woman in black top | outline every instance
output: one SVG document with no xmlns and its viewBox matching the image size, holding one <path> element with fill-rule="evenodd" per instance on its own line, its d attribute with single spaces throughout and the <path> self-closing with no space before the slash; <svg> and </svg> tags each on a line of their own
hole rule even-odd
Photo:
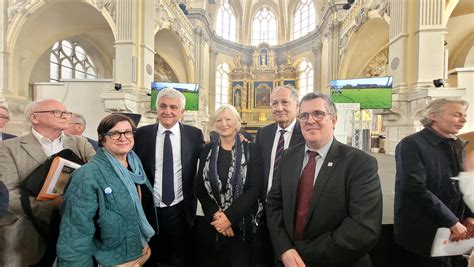
<svg viewBox="0 0 474 267">
<path fill-rule="evenodd" d="M 261 155 L 260 150 L 256 144 L 241 141 L 238 134 L 241 123 L 240 116 L 233 106 L 225 105 L 217 109 L 211 121 L 220 137 L 204 147 L 200 159 L 200 163 L 196 180 L 196 191 L 205 216 L 202 223 L 197 227 L 202 244 L 205 250 L 201 256 L 202 266 L 254 266 L 252 246 L 259 213 L 261 209 L 258 199 L 261 189 L 263 174 Z"/>
</svg>

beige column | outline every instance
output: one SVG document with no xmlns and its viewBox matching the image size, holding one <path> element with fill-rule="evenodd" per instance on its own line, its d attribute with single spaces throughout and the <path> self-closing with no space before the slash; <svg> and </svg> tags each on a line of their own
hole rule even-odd
<svg viewBox="0 0 474 267">
<path fill-rule="evenodd" d="M 313 79 L 314 77 L 313 83 L 314 87 L 313 91 L 318 92 L 325 92 L 324 88 L 323 87 L 321 71 L 322 63 L 322 43 L 319 39 L 313 47 L 312 50 L 314 56 L 313 67 L 313 73 L 314 71 Z"/>
<path fill-rule="evenodd" d="M 217 49 L 213 48 L 212 45 L 209 48 L 210 61 L 209 66 L 209 95 L 208 97 L 209 101 L 208 110 L 209 114 L 213 113 L 215 111 L 216 95 L 216 58 L 218 53 Z"/>
<path fill-rule="evenodd" d="M 140 13 L 139 20 L 139 27 L 140 31 L 139 40 L 139 52 L 137 74 L 138 72 L 138 87 L 141 91 L 144 90 L 149 90 L 151 87 L 151 83 L 154 79 L 154 61 L 155 51 L 154 46 L 155 42 L 154 39 L 155 17 L 155 10 L 154 1 L 136 1 L 140 3 L 139 9 Z"/>
<path fill-rule="evenodd" d="M 141 33 L 139 26 L 140 25 L 139 16 L 140 7 L 141 3 L 150 1 L 121 0 L 117 0 L 116 12 L 117 38 L 115 45 L 116 55 L 114 72 L 114 79 L 116 83 L 122 83 L 122 90 L 133 90 L 138 88 L 138 59 L 139 33 Z"/>
<path fill-rule="evenodd" d="M 4 100 L 4 96 L 5 92 L 9 90 L 8 85 L 8 69 L 9 55 L 6 50 L 6 41 L 5 39 L 8 26 L 8 19 L 6 11 L 8 7 L 8 1 L 0 1 L 0 10 L 4 11 L 0 13 L 0 69 L 1 67 L 0 76 L 0 100 Z"/>
</svg>

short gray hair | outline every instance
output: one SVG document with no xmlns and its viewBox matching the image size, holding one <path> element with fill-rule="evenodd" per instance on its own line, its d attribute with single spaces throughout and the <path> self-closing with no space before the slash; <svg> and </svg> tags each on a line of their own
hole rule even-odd
<svg viewBox="0 0 474 267">
<path fill-rule="evenodd" d="M 184 95 L 179 91 L 173 88 L 164 88 L 160 90 L 157 96 L 156 103 L 157 109 L 158 107 L 158 103 L 161 97 L 165 97 L 170 98 L 179 99 L 181 104 L 181 109 L 183 109 L 185 108 L 186 100 Z"/>
<path fill-rule="evenodd" d="M 444 110 L 444 106 L 447 104 L 453 103 L 462 105 L 467 111 L 469 104 L 467 101 L 458 99 L 435 99 L 428 103 L 421 112 L 421 116 L 420 121 L 423 126 L 431 126 L 433 122 L 430 117 L 430 114 L 435 114 L 442 113 Z"/>
<path fill-rule="evenodd" d="M 300 104 L 300 106 L 303 102 L 308 101 L 315 99 L 320 98 L 325 101 L 325 107 L 328 112 L 334 115 L 337 115 L 337 109 L 334 103 L 330 98 L 329 96 L 323 93 L 317 92 L 311 92 L 307 94 L 301 99 Z"/>
<path fill-rule="evenodd" d="M 84 125 L 84 129 L 86 126 L 86 122 L 85 118 L 81 115 L 76 113 L 73 113 L 71 119 L 74 123 L 78 123 Z"/>
<path fill-rule="evenodd" d="M 33 111 L 37 109 L 37 107 L 45 100 L 36 100 L 31 102 L 25 107 L 25 111 L 24 113 L 26 118 L 30 123 L 31 121 L 30 116 Z"/>
<path fill-rule="evenodd" d="M 271 94 L 273 95 L 275 92 L 281 89 L 286 89 L 290 90 L 290 95 L 297 104 L 299 104 L 299 94 L 295 87 L 294 86 L 290 84 L 285 84 L 287 85 L 281 85 L 274 88 Z"/>
<path fill-rule="evenodd" d="M 220 114 L 226 110 L 230 111 L 230 112 L 233 116 L 237 124 L 236 129 L 237 132 L 239 132 L 242 124 L 241 118 L 238 112 L 234 106 L 227 104 L 223 104 L 225 105 L 221 105 L 214 113 L 211 118 L 211 122 L 214 127 L 215 127 L 215 123 L 217 118 Z"/>
<path fill-rule="evenodd" d="M 12 113 L 11 112 L 8 108 L 8 107 L 2 104 L 1 106 L 0 104 L 0 109 L 2 109 L 6 111 L 8 115 L 9 120 L 12 116 Z"/>
</svg>

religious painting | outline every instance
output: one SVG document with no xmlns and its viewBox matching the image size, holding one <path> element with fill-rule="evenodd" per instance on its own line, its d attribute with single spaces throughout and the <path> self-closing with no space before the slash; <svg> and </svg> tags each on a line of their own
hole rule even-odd
<svg viewBox="0 0 474 267">
<path fill-rule="evenodd" d="M 283 85 L 293 85 L 291 86 L 296 87 L 296 81 L 294 80 L 284 80 Z"/>
<path fill-rule="evenodd" d="M 270 98 L 271 90 L 273 86 L 272 82 L 254 82 L 255 100 L 255 107 L 269 107 L 270 105 Z"/>
<path fill-rule="evenodd" d="M 241 108 L 242 106 L 242 88 L 240 87 L 234 87 L 233 92 L 233 106 L 237 108 Z"/>
</svg>

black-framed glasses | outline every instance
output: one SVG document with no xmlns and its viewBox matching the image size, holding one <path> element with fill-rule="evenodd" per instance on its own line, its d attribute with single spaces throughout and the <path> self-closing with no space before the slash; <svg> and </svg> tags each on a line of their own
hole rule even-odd
<svg viewBox="0 0 474 267">
<path fill-rule="evenodd" d="M 127 130 L 129 131 L 120 132 L 118 131 L 114 131 L 106 133 L 103 135 L 109 136 L 112 140 L 116 140 L 120 139 L 123 134 L 125 137 L 125 138 L 129 139 L 133 138 L 135 131 L 131 130 Z"/>
<path fill-rule="evenodd" d="M 32 113 L 51 113 L 57 118 L 70 118 L 72 116 L 72 112 L 67 111 L 55 110 L 46 110 L 42 111 L 35 111 Z"/>
<path fill-rule="evenodd" d="M 310 114 L 312 118 L 312 119 L 316 121 L 320 121 L 325 118 L 324 117 L 328 115 L 332 115 L 332 113 L 326 112 L 320 110 L 316 110 L 310 113 L 306 112 L 300 113 L 297 117 L 297 119 L 301 122 L 305 123 L 308 121 Z"/>
</svg>

